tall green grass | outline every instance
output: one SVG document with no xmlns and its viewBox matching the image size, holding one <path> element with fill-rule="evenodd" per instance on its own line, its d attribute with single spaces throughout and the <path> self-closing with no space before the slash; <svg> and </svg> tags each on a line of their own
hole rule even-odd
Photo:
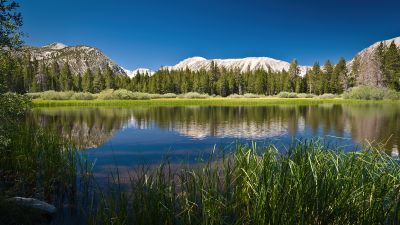
<svg viewBox="0 0 400 225">
<path fill-rule="evenodd" d="M 0 132 L 0 224 L 33 224 L 34 215 L 28 214 L 26 209 L 22 209 L 5 200 L 8 198 L 17 196 L 26 197 L 33 197 L 48 202 L 57 206 L 73 201 L 73 197 L 76 193 L 77 163 L 78 156 L 74 148 L 65 140 L 56 133 L 51 130 L 46 130 L 39 127 L 38 124 L 30 124 L 25 121 L 25 115 L 29 109 L 29 101 L 26 97 L 14 94 L 4 94 L 0 96 L 0 115 L 1 119 Z"/>
<path fill-rule="evenodd" d="M 390 89 L 386 88 L 382 88 L 366 86 L 359 86 L 350 89 L 343 94 L 343 98 L 348 99 L 352 99 L 373 100 L 399 100 L 400 98 L 400 93 Z"/>
<path fill-rule="evenodd" d="M 195 166 L 185 166 L 176 170 L 168 163 L 161 164 L 155 171 L 142 169 L 130 177 L 129 190 L 121 190 L 121 179 L 117 173 L 112 177 L 115 184 L 100 194 L 97 207 L 92 208 L 88 217 L 88 224 L 394 224 L 400 222 L 400 166 L 398 161 L 372 148 L 358 152 L 346 153 L 342 151 L 327 149 L 320 145 L 306 142 L 291 147 L 285 155 L 280 153 L 273 147 L 260 148 L 253 147 L 239 147 L 234 154 L 217 159 L 213 158 L 201 165 Z"/>
</svg>

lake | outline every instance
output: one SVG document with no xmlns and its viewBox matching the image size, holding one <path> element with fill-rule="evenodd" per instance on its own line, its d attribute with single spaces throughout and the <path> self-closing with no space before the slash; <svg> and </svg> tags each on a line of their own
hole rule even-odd
<svg viewBox="0 0 400 225">
<path fill-rule="evenodd" d="M 173 163 L 187 162 L 191 163 L 195 162 L 211 153 L 214 149 L 228 151 L 233 149 L 237 143 L 250 144 L 255 141 L 259 146 L 271 144 L 276 145 L 279 150 L 284 151 L 292 143 L 306 139 L 318 139 L 324 144 L 340 147 L 346 150 L 354 150 L 362 145 L 369 143 L 375 145 L 380 144 L 384 146 L 386 152 L 394 157 L 398 157 L 400 141 L 400 104 L 326 104 L 297 106 L 285 105 L 254 107 L 221 107 L 209 106 L 163 107 L 71 107 L 35 108 L 29 116 L 30 122 L 37 123 L 44 127 L 51 128 L 65 137 L 70 139 L 87 155 L 89 159 L 95 161 L 95 175 L 101 177 L 117 166 L 123 171 L 128 171 L 141 165 L 155 165 L 161 162 L 166 156 Z"/>
</svg>

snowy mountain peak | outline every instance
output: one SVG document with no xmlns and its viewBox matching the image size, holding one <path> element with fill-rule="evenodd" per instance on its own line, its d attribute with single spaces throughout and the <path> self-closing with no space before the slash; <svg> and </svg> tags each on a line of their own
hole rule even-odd
<svg viewBox="0 0 400 225">
<path fill-rule="evenodd" d="M 224 59 L 204 59 L 206 58 L 196 56 L 194 57 L 188 58 L 180 62 L 174 66 L 163 67 L 172 70 L 182 70 L 187 69 L 195 71 L 201 70 L 203 69 L 208 71 L 211 67 L 211 62 L 214 62 L 216 66 L 221 67 L 228 69 L 237 69 L 241 71 L 241 72 L 252 71 L 259 69 L 266 70 L 270 69 L 276 71 L 288 70 L 290 66 L 290 63 L 283 61 L 267 57 L 248 57 L 244 58 Z M 300 66 L 301 76 L 305 74 L 308 67 L 304 66 Z"/>
</svg>

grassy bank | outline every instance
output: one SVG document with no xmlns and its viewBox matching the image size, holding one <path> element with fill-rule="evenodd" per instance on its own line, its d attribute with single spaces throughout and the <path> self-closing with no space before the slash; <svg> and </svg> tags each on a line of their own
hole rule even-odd
<svg viewBox="0 0 400 225">
<path fill-rule="evenodd" d="M 32 101 L 34 107 L 72 106 L 188 106 L 192 105 L 207 106 L 261 106 L 282 104 L 285 105 L 306 105 L 310 104 L 333 103 L 341 104 L 342 103 L 346 104 L 369 103 L 400 103 L 399 101 L 383 100 L 378 100 L 374 101 L 346 99 L 337 98 L 333 99 L 303 98 L 283 98 L 267 97 L 265 98 L 217 98 L 195 99 L 161 99 L 139 100 L 45 100 L 35 99 Z"/>
<path fill-rule="evenodd" d="M 89 211 L 89 224 L 237 224 L 395 224 L 400 221 L 400 166 L 398 162 L 384 153 L 371 149 L 353 153 L 347 153 L 334 149 L 327 149 L 317 144 L 304 142 L 290 148 L 288 154 L 282 155 L 272 147 L 261 148 L 251 147 L 238 147 L 235 153 L 226 157 L 211 160 L 195 168 L 184 166 L 176 171 L 172 169 L 168 163 L 160 165 L 156 171 L 141 170 L 130 178 L 129 191 L 120 191 L 119 185 L 113 186 L 100 192 L 99 205 Z M 117 173 L 113 177 L 117 185 L 120 178 Z"/>
</svg>

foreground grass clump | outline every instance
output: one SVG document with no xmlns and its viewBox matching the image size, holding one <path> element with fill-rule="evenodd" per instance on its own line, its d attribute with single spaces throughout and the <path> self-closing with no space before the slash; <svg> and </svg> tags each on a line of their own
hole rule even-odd
<svg viewBox="0 0 400 225">
<path fill-rule="evenodd" d="M 77 156 L 75 150 L 69 146 L 67 142 L 61 137 L 51 130 L 45 130 L 41 128 L 36 124 L 30 124 L 25 122 L 25 115 L 28 111 L 31 103 L 27 97 L 15 94 L 0 94 L 0 117 L 2 121 L 0 127 L 0 224 L 33 224 L 31 215 L 28 215 L 26 210 L 20 209 L 5 199 L 16 196 L 27 197 L 33 197 L 56 205 L 72 201 L 72 199 L 65 200 L 64 197 L 74 194 L 76 183 L 76 168 Z"/>
<path fill-rule="evenodd" d="M 393 90 L 386 88 L 381 88 L 366 86 L 359 86 L 350 89 L 343 94 L 343 98 L 347 99 L 351 99 L 372 100 L 399 100 L 400 98 L 400 93 L 399 93 L 394 90 Z"/>
<path fill-rule="evenodd" d="M 121 191 L 118 173 L 113 178 L 117 184 L 101 194 L 98 205 L 89 213 L 88 224 L 255 224 L 392 224 L 400 221 L 400 166 L 397 161 L 385 154 L 372 149 L 359 152 L 345 153 L 341 151 L 327 149 L 317 144 L 303 143 L 290 148 L 286 154 L 282 154 L 272 147 L 260 149 L 240 146 L 233 155 L 216 159 L 212 158 L 203 164 L 174 170 L 168 163 L 160 165 L 156 171 L 142 170 L 130 178 L 129 191 Z"/>
</svg>

